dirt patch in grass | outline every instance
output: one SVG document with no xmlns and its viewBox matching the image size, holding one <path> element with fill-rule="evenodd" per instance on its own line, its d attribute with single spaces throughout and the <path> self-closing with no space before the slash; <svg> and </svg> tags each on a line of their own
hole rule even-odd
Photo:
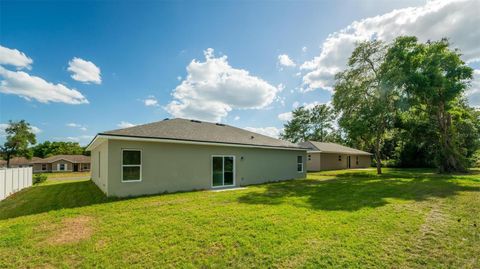
<svg viewBox="0 0 480 269">
<path fill-rule="evenodd" d="M 86 239 L 90 238 L 93 233 L 92 222 L 93 218 L 88 216 L 79 216 L 77 217 L 64 219 L 59 227 L 56 227 L 51 235 L 46 239 L 47 243 L 54 245 L 60 245 L 65 244 L 76 243 Z"/>
</svg>

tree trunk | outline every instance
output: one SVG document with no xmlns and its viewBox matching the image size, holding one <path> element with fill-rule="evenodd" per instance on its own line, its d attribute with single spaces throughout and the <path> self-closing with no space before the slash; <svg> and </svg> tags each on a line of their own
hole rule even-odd
<svg viewBox="0 0 480 269">
<path fill-rule="evenodd" d="M 453 143 L 452 145 L 451 130 L 451 116 L 449 112 L 445 111 L 445 107 L 442 102 L 439 106 L 439 110 L 437 113 L 437 119 L 439 124 L 440 142 L 439 163 L 439 168 L 440 172 L 447 172 L 445 173 L 454 172 L 461 172 L 466 171 L 459 159 L 460 157 L 455 150 Z"/>
<path fill-rule="evenodd" d="M 375 144 L 375 156 L 377 172 L 378 175 L 382 174 L 381 160 L 380 151 L 380 138 L 377 136 Z"/>
<path fill-rule="evenodd" d="M 7 155 L 7 161 L 6 159 L 7 163 L 7 168 L 10 168 L 10 160 L 11 156 L 8 152 Z"/>
</svg>

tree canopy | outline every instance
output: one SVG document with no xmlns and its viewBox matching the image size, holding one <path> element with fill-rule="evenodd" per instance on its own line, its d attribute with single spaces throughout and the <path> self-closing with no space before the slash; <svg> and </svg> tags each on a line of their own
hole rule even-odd
<svg viewBox="0 0 480 269">
<path fill-rule="evenodd" d="M 61 142 L 63 141 L 56 142 L 44 141 L 46 142 L 40 143 L 32 148 L 33 154 L 34 156 L 42 158 L 49 157 L 55 155 L 62 155 L 60 154 L 72 155 L 85 154 L 84 148 L 80 146 L 78 142 Z"/>
<path fill-rule="evenodd" d="M 3 159 L 7 161 L 7 167 L 11 166 L 10 165 L 10 159 L 15 156 L 20 157 L 32 158 L 32 153 L 28 146 L 36 144 L 36 137 L 31 128 L 30 124 L 23 120 L 16 122 L 10 120 L 8 126 L 5 130 L 6 136 L 6 141 L 3 146 L 0 147 Z"/>
</svg>

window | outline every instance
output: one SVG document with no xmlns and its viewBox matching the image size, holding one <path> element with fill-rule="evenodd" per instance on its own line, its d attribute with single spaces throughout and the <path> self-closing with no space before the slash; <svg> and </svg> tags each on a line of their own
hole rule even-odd
<svg viewBox="0 0 480 269">
<path fill-rule="evenodd" d="M 308 160 L 311 161 L 311 155 L 308 155 Z"/>
<path fill-rule="evenodd" d="M 60 163 L 59 165 L 58 163 L 58 170 L 61 171 L 65 171 L 65 164 L 64 163 Z"/>
<path fill-rule="evenodd" d="M 342 156 L 340 154 L 338 157 L 338 161 L 342 161 Z"/>
<path fill-rule="evenodd" d="M 297 172 L 303 172 L 303 157 L 301 156 L 297 156 Z"/>
<path fill-rule="evenodd" d="M 48 170 L 47 169 L 47 164 L 42 164 L 41 166 L 41 170 L 44 171 Z"/>
<path fill-rule="evenodd" d="M 230 186 L 234 186 L 235 170 L 235 156 L 212 156 L 212 187 Z"/>
<path fill-rule="evenodd" d="M 83 165 L 83 170 L 88 170 L 88 165 L 86 164 Z"/>
<path fill-rule="evenodd" d="M 356 165 L 359 165 L 359 158 L 360 157 L 356 156 Z"/>
<path fill-rule="evenodd" d="M 124 182 L 141 181 L 142 177 L 141 154 L 141 150 L 137 150 L 124 149 L 122 152 L 122 181 Z"/>
</svg>

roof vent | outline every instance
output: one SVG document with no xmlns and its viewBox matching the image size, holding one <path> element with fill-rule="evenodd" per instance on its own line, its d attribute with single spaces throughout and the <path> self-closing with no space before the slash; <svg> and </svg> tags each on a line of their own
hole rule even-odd
<svg viewBox="0 0 480 269">
<path fill-rule="evenodd" d="M 198 120 L 190 120 L 191 122 L 200 123 L 202 122 Z"/>
<path fill-rule="evenodd" d="M 220 123 L 216 123 L 217 126 L 225 126 L 225 124 Z"/>
<path fill-rule="evenodd" d="M 255 137 L 253 135 L 249 138 L 254 139 Z"/>
<path fill-rule="evenodd" d="M 169 118 L 165 118 L 165 119 L 162 120 L 165 121 L 169 120 Z"/>
</svg>

